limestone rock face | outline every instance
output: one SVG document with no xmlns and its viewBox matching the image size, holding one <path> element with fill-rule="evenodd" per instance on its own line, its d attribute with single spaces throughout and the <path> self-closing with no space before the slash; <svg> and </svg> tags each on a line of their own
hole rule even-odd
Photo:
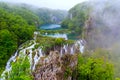
<svg viewBox="0 0 120 80">
<path fill-rule="evenodd" d="M 66 80 L 64 78 L 64 74 L 66 65 L 70 67 L 71 67 L 71 70 L 77 63 L 77 62 L 76 58 L 72 58 L 70 57 L 67 59 L 68 56 L 64 57 L 66 56 L 60 56 L 58 52 L 56 51 L 51 51 L 49 55 L 46 57 L 42 57 L 39 61 L 37 66 L 36 64 L 36 69 L 34 73 L 33 71 L 34 79 L 35 80 Z M 71 76 L 70 78 L 69 76 L 67 80 L 71 80 Z M 71 56 L 73 55 L 67 54 Z M 68 61 L 69 59 L 69 63 Z M 73 60 L 70 60 L 71 59 Z"/>
</svg>

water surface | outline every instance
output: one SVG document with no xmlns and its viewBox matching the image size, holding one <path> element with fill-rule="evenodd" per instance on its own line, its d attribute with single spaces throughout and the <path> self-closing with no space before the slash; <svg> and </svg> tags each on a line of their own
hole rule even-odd
<svg viewBox="0 0 120 80">
<path fill-rule="evenodd" d="M 40 26 L 39 29 L 48 30 L 56 30 L 61 29 L 61 25 L 57 24 L 47 24 Z"/>
<path fill-rule="evenodd" d="M 68 39 L 74 40 L 78 40 L 78 35 L 74 34 L 71 33 L 71 34 L 66 33 L 66 34 L 57 33 L 51 34 L 46 33 L 46 34 L 42 36 L 48 36 L 58 38 L 63 38 L 67 40 Z M 62 25 L 57 24 L 46 24 L 41 26 L 40 25 L 39 29 L 46 30 L 62 30 L 65 29 L 60 26 Z"/>
</svg>

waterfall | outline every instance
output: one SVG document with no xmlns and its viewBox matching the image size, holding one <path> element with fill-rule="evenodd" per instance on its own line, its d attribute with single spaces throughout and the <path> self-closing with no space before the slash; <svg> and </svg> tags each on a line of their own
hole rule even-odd
<svg viewBox="0 0 120 80">
<path fill-rule="evenodd" d="M 73 45 L 70 49 L 70 54 L 74 54 L 74 48 Z"/>
<path fill-rule="evenodd" d="M 45 33 L 46 36 L 48 33 Z"/>
<path fill-rule="evenodd" d="M 2 74 L 1 75 L 2 78 L 0 80 L 5 80 L 5 76 L 4 78 L 6 72 L 7 73 L 8 73 L 9 76 L 9 72 L 10 72 L 12 68 L 11 67 L 11 62 L 15 62 L 16 60 L 16 58 L 18 54 L 18 49 L 12 57 L 11 55 L 11 57 L 8 61 L 6 65 L 6 67 Z"/>
<path fill-rule="evenodd" d="M 79 47 L 79 50 L 82 54 L 84 51 L 85 42 L 82 40 L 78 40 L 77 42 L 76 40 L 75 47 Z"/>
<path fill-rule="evenodd" d="M 60 56 L 62 56 L 63 52 L 63 48 L 61 46 L 60 52 Z"/>
<path fill-rule="evenodd" d="M 36 49 L 35 52 L 36 53 L 34 57 L 35 58 L 32 58 L 33 54 L 32 56 L 33 51 L 32 50 L 36 44 L 35 40 L 34 43 L 31 45 L 25 48 L 23 47 L 18 48 L 18 49 L 14 55 L 12 56 L 11 57 L 8 61 L 6 65 L 6 67 L 2 74 L 1 73 L 1 77 L 0 80 L 7 80 L 5 79 L 6 73 L 8 73 L 8 77 L 9 77 L 9 73 L 12 69 L 11 63 L 16 61 L 16 58 L 19 57 L 23 57 L 24 60 L 24 57 L 28 55 L 28 58 L 30 62 L 30 69 L 33 70 L 34 70 L 36 65 L 40 58 L 40 57 L 44 56 L 42 54 L 42 49 L 40 48 L 38 49 L 38 53 Z M 17 51 L 20 50 L 19 52 Z M 32 41 L 31 42 L 32 44 Z M 38 57 L 38 55 L 39 55 L 39 56 Z M 34 61 L 34 62 L 33 63 L 33 61 Z"/>
<path fill-rule="evenodd" d="M 40 32 L 35 31 L 34 34 L 34 40 L 36 40 L 38 34 L 40 34 Z"/>
<path fill-rule="evenodd" d="M 30 67 L 31 71 L 32 69 L 32 50 L 29 50 L 29 55 L 28 56 L 30 63 L 31 66 Z"/>
<path fill-rule="evenodd" d="M 11 65 L 10 65 L 12 61 L 15 62 L 16 60 L 16 56 L 17 58 L 18 51 L 16 51 L 15 55 L 11 57 L 8 61 L 6 66 L 6 70 L 10 70 L 11 69 Z"/>
<path fill-rule="evenodd" d="M 2 74 L 1 75 L 2 79 L 1 77 L 0 80 L 7 80 L 5 79 L 6 73 L 8 73 L 8 77 L 9 77 L 9 73 L 12 69 L 11 63 L 16 61 L 16 58 L 19 57 L 23 57 L 23 60 L 25 56 L 27 56 L 29 60 L 30 64 L 30 69 L 34 71 L 37 64 L 40 59 L 40 58 L 44 56 L 42 52 L 42 46 L 34 50 L 35 56 L 33 53 L 33 48 L 35 48 L 35 45 L 38 43 L 35 42 L 36 38 L 39 33 L 37 32 L 35 32 L 34 35 L 34 40 L 31 40 L 29 45 L 28 43 L 28 46 L 24 48 L 24 45 L 19 47 L 18 49 L 14 55 L 12 56 L 11 57 L 8 61 L 6 65 L 6 67 Z M 60 50 L 60 54 L 62 57 L 62 55 L 67 53 L 72 54 L 74 54 L 76 49 L 80 48 L 79 49 L 79 52 L 83 53 L 84 51 L 85 46 L 84 48 L 85 43 L 84 40 L 79 40 L 77 41 L 71 46 L 67 44 L 68 45 L 63 45 Z M 63 34 L 62 36 L 67 39 L 67 36 Z M 47 59 L 46 61 L 48 61 Z M 19 50 L 21 51 L 18 51 Z"/>
<path fill-rule="evenodd" d="M 83 53 L 85 48 L 85 42 L 82 40 L 78 40 L 71 46 L 70 47 L 67 43 L 67 45 L 63 45 L 63 46 L 60 50 L 60 54 L 67 53 L 74 54 L 76 49 L 79 49 L 79 52 Z M 64 53 L 63 51 L 64 49 Z"/>
<path fill-rule="evenodd" d="M 42 49 L 40 48 L 38 48 L 39 56 L 42 57 L 43 57 Z"/>
<path fill-rule="evenodd" d="M 82 41 L 84 40 L 80 40 L 80 52 L 83 53 L 84 51 L 84 46 L 85 48 L 84 44 L 86 44 Z"/>
<path fill-rule="evenodd" d="M 37 52 L 36 53 L 33 59 L 34 59 L 34 62 L 32 70 L 36 69 L 35 68 L 35 64 L 36 65 L 39 59 Z"/>
<path fill-rule="evenodd" d="M 67 52 L 67 45 L 64 45 L 63 48 L 65 51 L 66 54 Z"/>
<path fill-rule="evenodd" d="M 63 39 L 68 40 L 67 35 L 68 34 L 62 34 L 57 33 L 53 34 L 46 34 L 42 36 L 48 36 L 56 38 L 65 38 Z"/>
<path fill-rule="evenodd" d="M 34 62 L 32 70 L 34 71 L 35 69 L 36 64 L 37 64 L 41 57 L 43 57 L 42 50 L 41 48 L 38 48 L 38 53 L 36 50 L 36 53 L 34 57 Z M 38 57 L 38 55 L 39 55 L 39 56 Z"/>
<path fill-rule="evenodd" d="M 6 80 L 5 77 L 7 76 L 6 73 L 8 73 L 8 78 L 9 77 L 9 73 L 12 69 L 11 63 L 16 61 L 16 58 L 19 57 L 23 57 L 24 60 L 24 57 L 28 55 L 28 56 L 30 63 L 30 69 L 32 69 L 32 65 L 34 70 L 35 68 L 35 66 L 40 58 L 41 57 L 38 57 L 38 53 L 39 55 L 39 56 L 43 56 L 42 53 L 42 49 L 41 48 L 37 50 L 39 50 L 39 53 L 36 52 L 36 53 L 33 59 L 32 58 L 33 54 L 32 56 L 33 51 L 32 50 L 36 44 L 35 40 L 36 40 L 38 34 L 41 34 L 38 32 L 34 32 L 34 40 L 31 40 L 27 47 L 25 49 L 23 43 L 18 49 L 14 55 L 12 56 L 11 57 L 8 61 L 6 65 L 6 67 L 2 74 L 1 73 L 1 77 L 0 80 Z M 34 63 L 32 62 L 34 59 Z M 19 52 L 17 51 L 20 50 Z M 33 44 L 33 42 L 34 42 L 34 43 Z M 31 46 L 31 44 L 32 44 L 32 45 Z"/>
</svg>

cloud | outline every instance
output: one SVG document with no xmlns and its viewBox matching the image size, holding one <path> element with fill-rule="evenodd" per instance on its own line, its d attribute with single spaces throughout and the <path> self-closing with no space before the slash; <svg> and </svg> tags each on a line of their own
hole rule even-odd
<svg viewBox="0 0 120 80">
<path fill-rule="evenodd" d="M 25 3 L 33 5 L 40 7 L 45 7 L 55 9 L 64 9 L 68 10 L 69 9 L 75 5 L 84 1 L 88 1 L 86 0 L 0 0 L 0 1 L 4 1 L 18 3 Z"/>
</svg>

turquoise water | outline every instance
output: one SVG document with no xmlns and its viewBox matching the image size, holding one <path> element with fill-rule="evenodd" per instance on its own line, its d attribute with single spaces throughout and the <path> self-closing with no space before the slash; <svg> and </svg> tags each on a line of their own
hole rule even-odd
<svg viewBox="0 0 120 80">
<path fill-rule="evenodd" d="M 46 24 L 41 26 L 40 25 L 39 29 L 46 30 L 57 30 L 62 29 L 61 26 L 62 25 L 56 24 Z"/>
<path fill-rule="evenodd" d="M 70 33 L 72 34 L 66 34 L 68 33 L 64 34 L 57 33 L 53 34 L 49 34 L 47 33 L 43 36 L 47 36 L 59 38 L 63 38 L 67 40 L 68 39 L 74 40 L 78 40 L 78 35 L 74 34 Z M 62 25 L 56 24 L 46 24 L 41 26 L 40 25 L 39 29 L 46 30 L 59 30 L 62 29 L 60 30 L 64 29 L 60 26 Z"/>
</svg>

